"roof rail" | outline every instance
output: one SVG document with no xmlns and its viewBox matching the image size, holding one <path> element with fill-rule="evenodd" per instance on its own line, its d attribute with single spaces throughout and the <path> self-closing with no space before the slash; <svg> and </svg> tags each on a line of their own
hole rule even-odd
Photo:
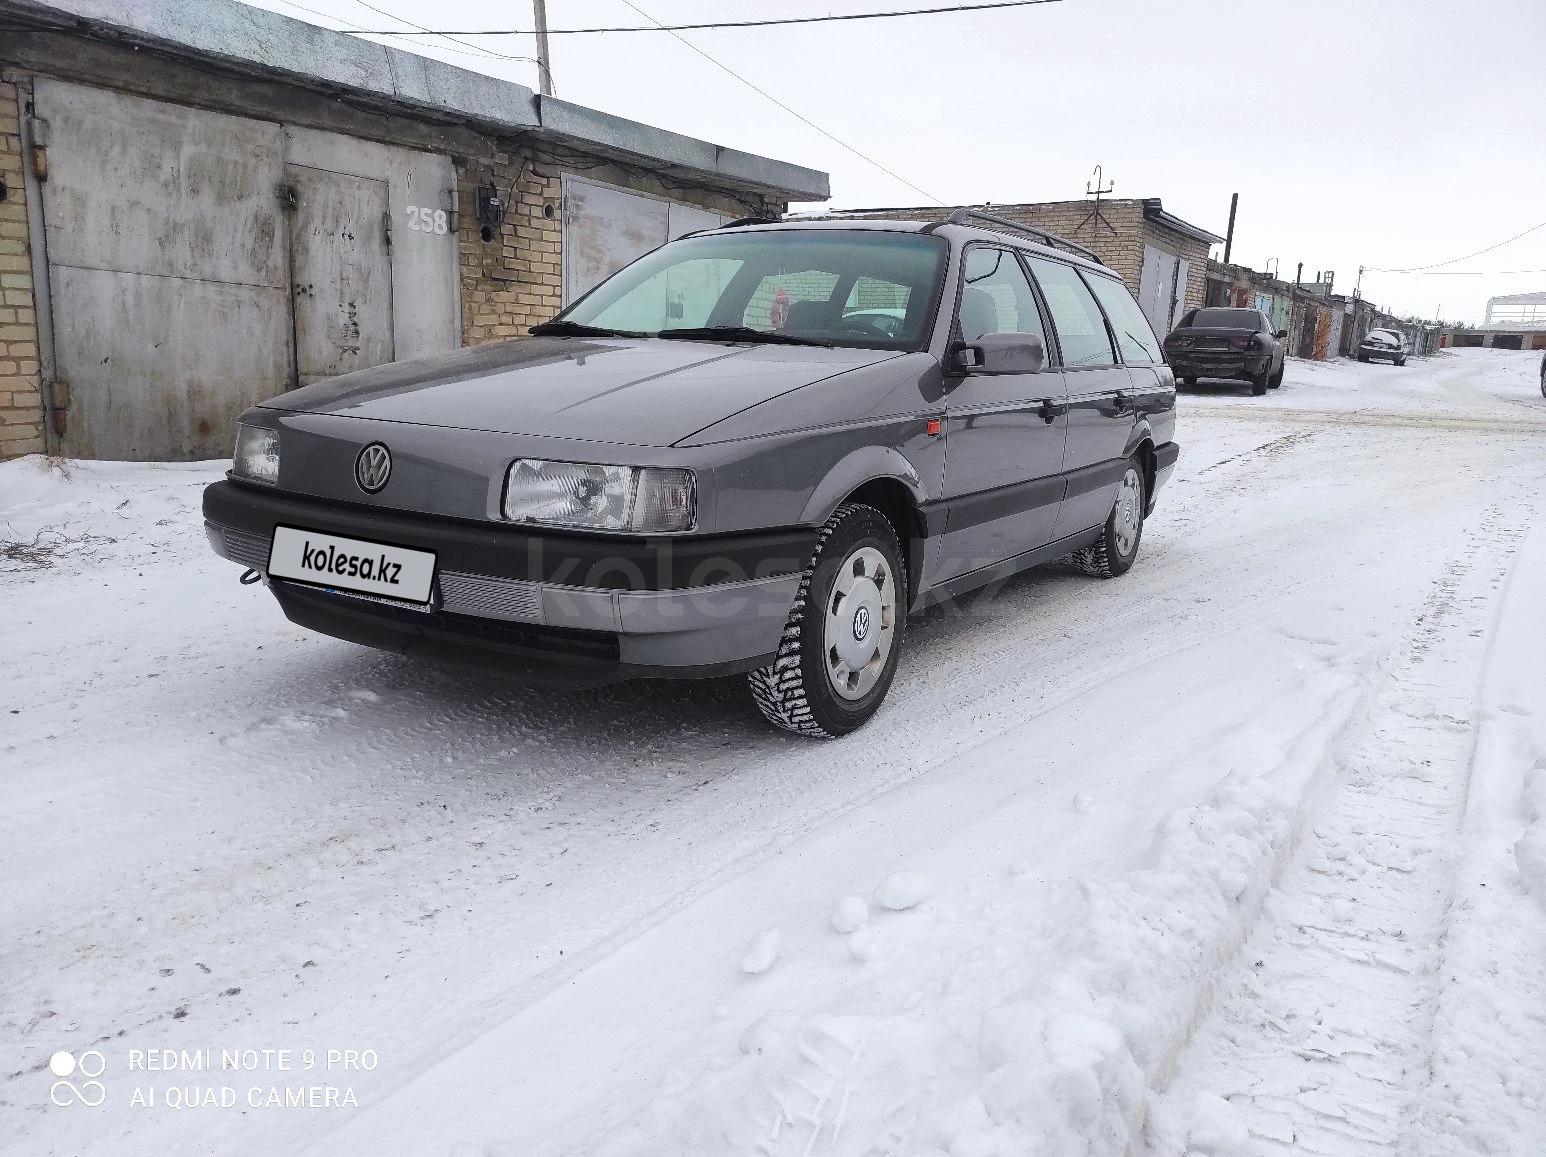
<svg viewBox="0 0 1546 1157">
<path fill-rule="evenodd" d="M 946 219 L 932 223 L 923 230 L 926 234 L 945 224 L 965 225 L 974 220 L 986 221 L 1003 228 L 1027 234 L 1052 248 L 1061 248 L 1099 264 L 1105 264 L 1093 250 L 1055 234 L 1011 220 L 968 207 L 954 209 Z"/>
</svg>

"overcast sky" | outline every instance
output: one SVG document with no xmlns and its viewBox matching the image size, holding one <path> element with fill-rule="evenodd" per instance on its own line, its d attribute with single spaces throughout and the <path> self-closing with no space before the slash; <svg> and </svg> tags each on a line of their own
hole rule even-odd
<svg viewBox="0 0 1546 1157">
<path fill-rule="evenodd" d="M 1482 249 L 1546 220 L 1546 0 L 1064 0 L 1031 8 L 818 26 L 684 33 L 709 54 L 944 204 L 1078 199 L 1098 162 L 1120 197 L 1161 197 L 1167 209 L 1222 236 L 1232 191 L 1241 195 L 1233 259 L 1260 269 L 1275 256 L 1285 278 L 1335 269 L 1337 290 L 1352 291 L 1359 265 L 1388 269 L 1430 265 Z M 552 38 L 553 72 L 560 97 L 684 133 L 830 172 L 835 208 L 916 205 L 928 200 L 743 86 L 664 32 Z M 1363 296 L 1399 313 L 1479 322 L 1488 296 L 1546 289 L 1546 227 L 1518 241 L 1430 276 L 1366 272 Z M 785 0 L 781 4 L 637 0 L 645 11 L 667 23 L 934 6 L 948 0 Z M 531 27 L 525 0 L 368 0 L 376 8 L 433 28 Z M 331 27 L 394 27 L 362 0 L 296 0 L 332 22 L 281 0 L 257 0 L 261 6 Z M 549 0 L 553 28 L 645 23 L 624 0 Z M 471 56 L 462 45 L 394 41 L 399 46 L 536 87 L 533 64 Z M 534 52 L 531 37 L 475 38 L 490 51 L 519 56 Z"/>
</svg>

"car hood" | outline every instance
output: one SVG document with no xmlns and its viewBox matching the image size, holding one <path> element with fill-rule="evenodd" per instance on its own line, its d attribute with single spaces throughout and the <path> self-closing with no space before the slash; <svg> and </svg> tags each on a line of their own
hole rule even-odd
<svg viewBox="0 0 1546 1157">
<path fill-rule="evenodd" d="M 670 445 L 747 408 L 803 386 L 899 356 L 897 351 L 724 343 L 671 339 L 609 339 L 538 337 L 473 348 L 351 373 L 292 391 L 262 403 L 267 408 L 455 428 L 637 445 Z"/>
</svg>

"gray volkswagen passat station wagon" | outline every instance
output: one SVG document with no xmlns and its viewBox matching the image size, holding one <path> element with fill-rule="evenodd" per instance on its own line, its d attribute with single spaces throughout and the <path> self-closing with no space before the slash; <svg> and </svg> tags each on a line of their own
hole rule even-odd
<svg viewBox="0 0 1546 1157">
<path fill-rule="evenodd" d="M 360 371 L 286 393 L 242 414 L 231 474 L 205 491 L 204 513 L 213 549 L 262 578 L 292 622 L 344 639 L 412 655 L 472 660 L 540 682 L 566 685 L 747 672 L 754 701 L 769 721 L 806 736 L 837 736 L 860 726 L 880 705 L 895 675 L 909 613 L 1034 565 L 1069 555 L 1091 575 L 1119 576 L 1134 563 L 1145 517 L 1176 462 L 1174 382 L 1150 325 L 1119 278 L 1080 247 L 963 209 L 942 222 L 836 221 L 742 222 L 684 237 L 641 257 L 523 339 Z"/>
</svg>

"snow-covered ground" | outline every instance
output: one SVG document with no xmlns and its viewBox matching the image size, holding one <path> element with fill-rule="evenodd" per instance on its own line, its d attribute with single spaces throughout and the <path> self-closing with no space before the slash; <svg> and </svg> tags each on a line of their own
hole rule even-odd
<svg viewBox="0 0 1546 1157">
<path fill-rule="evenodd" d="M 855 1154 L 1532 1154 L 1546 1151 L 1546 572 L 1546 415 L 1534 355 L 1475 350 L 1386 365 L 1290 363 L 1285 388 L 1259 400 L 1222 384 L 1183 395 L 1180 464 L 1128 576 L 1105 584 L 1051 566 L 915 623 L 891 699 L 868 729 L 831 744 L 797 740 L 762 726 L 737 679 L 555 693 L 405 661 L 304 633 L 206 548 L 197 512 L 200 490 L 224 465 L 0 464 L 0 540 L 39 544 L 0 558 L 0 1152 L 38 1154 Z M 54 1051 L 102 1053 L 104 1105 L 50 1105 Z M 250 1057 L 251 1068 L 220 1072 L 221 1050 L 292 1050 Z M 207 1049 L 215 1071 L 148 1071 Z"/>
</svg>

